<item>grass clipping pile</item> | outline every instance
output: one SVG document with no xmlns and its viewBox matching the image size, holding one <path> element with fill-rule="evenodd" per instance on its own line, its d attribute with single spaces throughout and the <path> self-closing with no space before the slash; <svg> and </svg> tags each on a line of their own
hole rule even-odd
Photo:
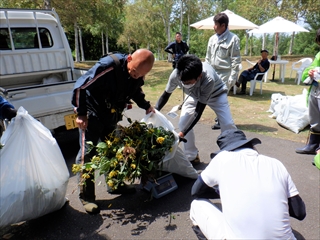
<svg viewBox="0 0 320 240">
<path fill-rule="evenodd" d="M 84 184 L 85 180 L 98 169 L 100 175 L 104 174 L 108 186 L 114 190 L 126 183 L 132 183 L 137 179 L 141 179 L 141 183 L 145 184 L 149 178 L 155 178 L 161 169 L 162 161 L 166 153 L 170 152 L 175 141 L 174 134 L 170 131 L 165 130 L 163 127 L 155 127 L 151 124 L 147 124 L 143 122 L 135 121 L 126 127 L 118 125 L 117 129 L 112 132 L 104 142 L 99 142 L 96 147 L 90 142 L 87 143 L 91 146 L 91 150 L 96 150 L 96 155 L 92 157 L 91 162 L 80 164 L 74 164 L 72 168 L 73 173 L 81 173 L 81 184 Z"/>
</svg>

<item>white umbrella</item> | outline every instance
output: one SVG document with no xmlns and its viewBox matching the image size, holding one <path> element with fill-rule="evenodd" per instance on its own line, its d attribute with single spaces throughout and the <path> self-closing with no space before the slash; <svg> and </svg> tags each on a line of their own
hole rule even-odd
<svg viewBox="0 0 320 240">
<path fill-rule="evenodd" d="M 309 32 L 308 30 L 298 25 L 279 16 L 275 18 L 260 26 L 259 27 L 258 29 L 254 29 L 249 31 L 249 35 L 251 33 L 255 34 L 256 33 L 260 34 L 263 33 L 275 33 L 275 44 L 273 54 L 274 56 L 278 56 L 279 35 L 280 32 Z M 273 72 L 273 79 L 274 77 L 275 69 Z"/>
<path fill-rule="evenodd" d="M 223 11 L 228 17 L 229 18 L 229 22 L 228 26 L 229 30 L 244 29 L 253 29 L 258 28 L 258 26 L 246 19 L 242 17 L 227 9 L 228 10 Z M 215 17 L 213 16 L 192 24 L 189 26 L 199 29 L 213 29 L 214 23 L 213 18 Z"/>
<path fill-rule="evenodd" d="M 279 33 L 284 32 L 309 32 L 308 30 L 294 23 L 283 18 L 279 16 L 275 18 L 262 25 L 257 29 L 250 30 L 248 33 L 258 34 L 265 33 L 276 33 L 275 46 L 274 51 L 274 55 L 277 56 L 278 54 L 278 49 Z"/>
<path fill-rule="evenodd" d="M 268 33 L 287 32 L 309 32 L 308 30 L 298 25 L 293 22 L 287 20 L 279 16 L 275 18 L 260 26 L 256 29 L 250 30 L 249 33 Z"/>
</svg>

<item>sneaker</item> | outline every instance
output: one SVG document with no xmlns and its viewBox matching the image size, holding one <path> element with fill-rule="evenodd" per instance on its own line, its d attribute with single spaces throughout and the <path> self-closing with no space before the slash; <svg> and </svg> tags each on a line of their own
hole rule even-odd
<svg viewBox="0 0 320 240">
<path fill-rule="evenodd" d="M 122 186 L 118 186 L 118 188 L 113 190 L 114 189 L 108 188 L 107 192 L 110 194 L 131 194 L 136 192 L 136 190 L 134 186 L 132 185 L 126 185 L 126 184 Z"/>
<path fill-rule="evenodd" d="M 83 206 L 87 213 L 96 214 L 100 212 L 100 210 L 97 204 L 92 201 L 88 201 L 81 199 L 80 200 L 83 205 Z"/>
<path fill-rule="evenodd" d="M 236 94 L 240 95 L 246 95 L 246 92 L 240 91 L 240 92 Z"/>
<path fill-rule="evenodd" d="M 194 160 L 190 161 L 193 166 L 200 164 L 200 159 L 198 153 L 196 157 Z"/>
</svg>

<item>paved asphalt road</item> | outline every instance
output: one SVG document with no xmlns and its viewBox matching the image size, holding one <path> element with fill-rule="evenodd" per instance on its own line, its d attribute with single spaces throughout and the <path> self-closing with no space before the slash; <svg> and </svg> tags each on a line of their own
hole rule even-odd
<svg viewBox="0 0 320 240">
<path fill-rule="evenodd" d="M 189 218 L 189 210 L 191 201 L 190 190 L 194 181 L 183 177 L 175 176 L 178 185 L 178 189 L 162 198 L 150 200 L 150 194 L 136 184 L 137 193 L 130 195 L 108 195 L 104 183 L 96 187 L 97 201 L 102 209 L 99 215 L 86 214 L 78 198 L 76 177 L 71 173 L 71 167 L 78 149 L 77 144 L 68 143 L 61 146 L 67 164 L 70 171 L 70 178 L 67 191 L 67 197 L 71 201 L 60 210 L 42 217 L 0 230 L 0 238 L 5 239 L 30 239 L 34 240 L 51 239 L 59 240 L 88 239 L 98 240 L 107 239 L 197 239 L 191 228 L 191 222 Z M 294 149 L 302 146 L 296 142 L 281 140 L 252 133 L 246 132 L 248 138 L 257 137 L 262 141 L 262 145 L 257 145 L 258 150 L 262 154 L 279 159 L 286 166 L 306 204 L 307 216 L 302 222 L 291 218 L 291 223 L 297 239 L 320 239 L 319 226 L 320 221 L 319 216 L 319 170 L 310 164 L 313 156 L 296 154 Z M 210 160 L 209 154 L 219 149 L 215 142 L 220 130 L 211 130 L 211 126 L 198 123 L 195 127 L 196 137 L 202 163 L 196 169 L 204 169 Z M 140 120 L 144 115 L 144 111 L 135 108 L 126 114 L 134 120 Z M 177 118 L 171 121 L 177 127 Z"/>
</svg>

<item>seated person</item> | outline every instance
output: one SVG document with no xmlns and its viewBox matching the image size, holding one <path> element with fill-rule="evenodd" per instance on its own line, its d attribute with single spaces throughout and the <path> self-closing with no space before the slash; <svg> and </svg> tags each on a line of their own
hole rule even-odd
<svg viewBox="0 0 320 240">
<path fill-rule="evenodd" d="M 241 73 L 238 80 L 235 84 L 239 88 L 241 83 L 242 85 L 241 91 L 237 94 L 243 95 L 246 94 L 246 85 L 248 81 L 253 80 L 256 74 L 258 73 L 262 73 L 266 72 L 269 68 L 270 67 L 270 63 L 268 60 L 268 51 L 266 50 L 261 50 L 261 55 L 262 59 L 259 60 L 253 67 L 246 70 Z M 262 77 L 264 76 L 259 76 L 258 75 L 257 80 L 262 80 Z"/>
<path fill-rule="evenodd" d="M 235 129 L 228 129 L 220 134 L 217 141 L 220 150 L 203 171 L 194 184 L 191 192 L 192 196 L 196 197 L 191 204 L 190 215 L 193 225 L 193 229 L 199 238 L 205 239 L 296 239 L 290 225 L 290 216 L 299 220 L 303 220 L 306 215 L 306 210 L 305 205 L 290 175 L 284 165 L 278 160 L 258 153 L 254 146 L 262 142 L 257 138 L 247 139 L 245 135 L 241 130 Z M 218 193 L 220 196 L 221 208 L 208 200 L 216 198 Z"/>
</svg>

